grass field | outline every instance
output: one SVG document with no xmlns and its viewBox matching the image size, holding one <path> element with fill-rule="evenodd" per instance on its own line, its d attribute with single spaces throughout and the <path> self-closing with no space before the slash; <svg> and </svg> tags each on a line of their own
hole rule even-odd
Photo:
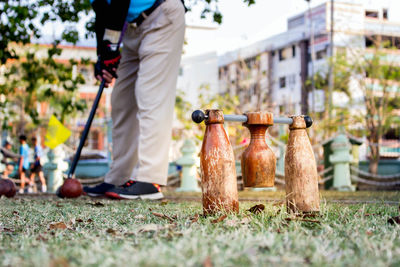
<svg viewBox="0 0 400 267">
<path fill-rule="evenodd" d="M 201 216 L 201 204 L 197 201 L 181 201 L 176 194 L 168 193 L 169 200 L 161 202 L 133 201 L 112 201 L 104 199 L 92 199 L 85 197 L 74 200 L 62 200 L 47 196 L 8 198 L 0 198 L 0 266 L 77 266 L 81 265 L 100 266 L 281 266 L 296 266 L 300 264 L 316 266 L 400 266 L 400 226 L 386 223 L 388 218 L 399 215 L 398 204 L 400 197 L 399 192 L 322 193 L 321 206 L 321 216 L 307 219 L 295 218 L 286 213 L 281 192 L 256 193 L 252 192 L 244 192 L 240 195 L 242 199 L 260 199 L 255 201 L 242 201 L 239 215 L 228 214 L 226 218 L 220 215 L 205 218 Z M 261 203 L 265 205 L 265 211 L 256 214 L 247 211 L 250 207 Z M 351 200 L 357 204 L 338 203 L 339 200 Z M 197 199 L 198 195 L 186 194 L 183 197 Z"/>
</svg>

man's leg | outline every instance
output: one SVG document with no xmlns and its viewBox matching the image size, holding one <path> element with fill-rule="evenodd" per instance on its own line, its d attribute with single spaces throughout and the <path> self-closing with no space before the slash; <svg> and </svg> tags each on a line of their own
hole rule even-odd
<svg viewBox="0 0 400 267">
<path fill-rule="evenodd" d="M 175 100 L 176 83 L 178 74 L 182 50 L 185 26 L 184 17 L 184 9 L 180 0 L 167 0 L 152 13 L 139 28 L 140 36 L 140 45 L 139 50 L 140 66 L 136 83 L 135 91 L 138 108 L 139 129 L 138 162 L 131 175 L 131 181 L 121 188 L 116 188 L 109 191 L 105 194 L 112 198 L 145 199 L 158 199 L 163 197 L 158 185 L 165 185 L 167 181 L 168 165 L 168 155 L 171 138 L 172 123 Z"/>
<path fill-rule="evenodd" d="M 139 50 L 139 55 L 141 59 L 137 82 L 136 83 L 136 97 L 138 104 L 138 116 L 140 123 L 139 148 L 138 154 L 139 160 L 139 164 L 132 174 L 133 180 L 143 182 L 165 185 L 167 181 L 168 167 L 168 156 L 171 137 L 177 78 L 179 69 L 185 30 L 184 11 L 183 6 L 179 0 L 167 0 L 160 7 L 162 14 L 159 16 L 165 16 L 169 22 L 166 26 L 153 30 L 151 25 L 143 30 L 142 41 Z"/>
<path fill-rule="evenodd" d="M 24 193 L 25 186 L 25 182 L 26 178 L 24 170 L 23 170 L 19 172 L 20 178 L 20 188 L 19 193 Z"/>
<path fill-rule="evenodd" d="M 129 27 L 124 37 L 124 44 L 121 57 L 121 63 L 117 72 L 118 78 L 113 89 L 111 100 L 112 110 L 112 121 L 113 125 L 112 132 L 112 151 L 113 159 L 110 170 L 105 177 L 105 182 L 119 186 L 129 180 L 132 170 L 137 163 L 138 158 L 137 153 L 138 141 L 137 137 L 139 133 L 139 123 L 137 117 L 137 104 L 135 98 L 135 85 L 137 78 L 137 74 L 139 66 L 139 60 L 137 54 L 137 44 L 134 40 L 135 33 L 133 28 Z"/>
<path fill-rule="evenodd" d="M 34 183 L 35 175 L 36 174 L 32 169 L 29 179 L 29 184 L 32 185 Z"/>
<path fill-rule="evenodd" d="M 41 190 L 42 192 L 46 192 L 47 191 L 47 187 L 46 182 L 43 171 L 42 172 L 41 168 L 38 174 L 41 184 Z"/>
</svg>

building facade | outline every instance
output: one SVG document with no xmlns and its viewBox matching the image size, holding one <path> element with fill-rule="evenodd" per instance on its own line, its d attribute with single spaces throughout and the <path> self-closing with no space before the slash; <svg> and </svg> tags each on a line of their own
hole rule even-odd
<svg viewBox="0 0 400 267">
<path fill-rule="evenodd" d="M 366 54 L 373 44 L 371 40 L 379 35 L 383 40 L 390 42 L 391 46 L 400 48 L 400 23 L 396 23 L 390 16 L 390 12 L 381 1 L 374 1 L 354 3 L 354 2 L 335 1 L 332 9 L 331 2 L 327 2 L 287 19 L 287 31 L 254 44 L 225 54 L 219 57 L 219 89 L 221 93 L 227 92 L 239 95 L 244 111 L 262 108 L 272 110 L 276 113 L 301 113 L 306 114 L 313 106 L 315 111 L 323 111 L 325 106 L 323 92 L 320 88 L 311 89 L 309 77 L 316 73 L 326 74 L 329 69 L 330 48 L 333 47 L 333 53 L 339 50 L 348 49 L 363 50 Z M 400 50 L 390 50 L 391 59 L 400 62 Z M 333 94 L 334 104 L 340 105 L 344 98 L 339 94 Z M 355 98 L 362 96 L 355 86 L 352 90 Z M 331 27 L 333 23 L 333 39 L 331 39 Z M 331 13 L 333 9 L 333 22 L 331 25 Z M 315 92 L 314 97 L 310 91 Z"/>
</svg>

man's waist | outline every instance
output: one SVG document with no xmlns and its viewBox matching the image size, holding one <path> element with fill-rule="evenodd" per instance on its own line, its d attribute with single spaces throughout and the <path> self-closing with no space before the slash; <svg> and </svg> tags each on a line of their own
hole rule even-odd
<svg viewBox="0 0 400 267">
<path fill-rule="evenodd" d="M 139 27 L 144 21 L 147 17 L 151 15 L 151 13 L 155 11 L 165 0 L 156 0 L 153 5 L 149 8 L 140 13 L 138 17 L 137 17 L 132 21 L 128 23 L 130 23 L 137 27 Z"/>
</svg>

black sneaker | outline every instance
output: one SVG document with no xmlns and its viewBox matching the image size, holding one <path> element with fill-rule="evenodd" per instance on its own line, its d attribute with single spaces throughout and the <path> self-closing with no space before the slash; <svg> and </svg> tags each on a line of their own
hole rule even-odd
<svg viewBox="0 0 400 267">
<path fill-rule="evenodd" d="M 147 199 L 156 200 L 161 199 L 164 197 L 160 190 L 160 186 L 157 184 L 148 183 L 132 181 L 129 181 L 120 187 L 116 187 L 107 191 L 105 195 L 111 198 L 118 199 Z"/>
<path fill-rule="evenodd" d="M 97 185 L 92 187 L 85 186 L 83 189 L 86 194 L 93 197 L 100 196 L 104 195 L 107 191 L 115 187 L 113 184 L 111 184 L 103 182 L 103 183 Z"/>
</svg>

